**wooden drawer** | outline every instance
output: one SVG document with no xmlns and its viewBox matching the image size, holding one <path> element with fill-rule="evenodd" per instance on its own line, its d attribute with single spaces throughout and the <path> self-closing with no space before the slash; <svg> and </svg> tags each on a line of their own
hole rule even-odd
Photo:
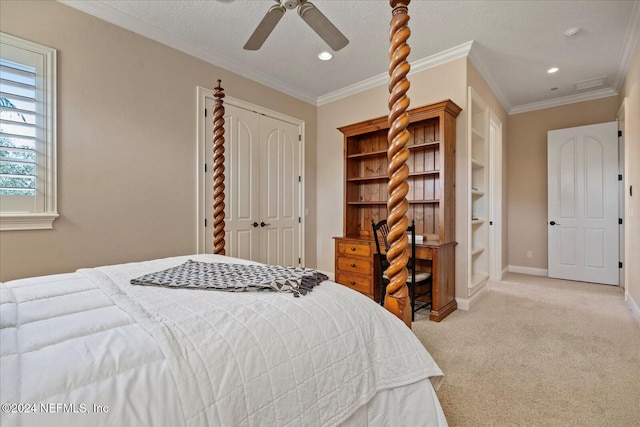
<svg viewBox="0 0 640 427">
<path fill-rule="evenodd" d="M 338 244 L 338 255 L 346 255 L 363 257 L 370 258 L 371 256 L 371 247 L 369 243 L 362 243 L 346 241 L 339 241 Z"/>
<path fill-rule="evenodd" d="M 338 268 L 341 272 L 350 273 L 358 273 L 367 275 L 371 275 L 371 258 L 362 258 L 356 257 L 338 256 Z"/>
<path fill-rule="evenodd" d="M 428 260 L 432 260 L 433 258 L 433 248 L 417 245 L 416 246 L 416 257 L 417 259 Z M 410 256 L 411 250 L 411 245 L 409 244 L 407 248 L 408 253 Z"/>
<path fill-rule="evenodd" d="M 372 283 L 369 277 L 360 276 L 360 275 L 338 272 L 336 280 L 337 282 L 357 291 L 358 291 L 367 295 L 373 295 Z"/>
</svg>

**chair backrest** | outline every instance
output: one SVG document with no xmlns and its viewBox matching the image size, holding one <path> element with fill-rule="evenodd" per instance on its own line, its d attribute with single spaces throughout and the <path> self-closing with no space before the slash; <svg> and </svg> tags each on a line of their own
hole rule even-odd
<svg viewBox="0 0 640 427">
<path fill-rule="evenodd" d="M 387 237 L 389 233 L 389 229 L 387 224 L 387 220 L 385 218 L 377 223 L 372 219 L 371 220 L 372 228 L 376 245 L 377 253 L 382 254 L 380 246 L 379 235 L 383 237 L 382 238 L 384 243 L 385 253 L 389 248 Z"/>
<path fill-rule="evenodd" d="M 410 258 L 409 262 L 407 266 L 410 272 L 411 278 L 411 283 L 415 282 L 416 270 L 416 239 L 415 224 L 413 219 L 411 225 L 407 228 L 407 232 L 410 234 L 411 252 Z"/>
</svg>

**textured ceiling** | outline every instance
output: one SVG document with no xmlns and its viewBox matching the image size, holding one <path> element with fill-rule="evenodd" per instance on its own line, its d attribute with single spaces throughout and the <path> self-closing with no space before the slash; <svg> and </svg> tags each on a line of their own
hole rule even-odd
<svg viewBox="0 0 640 427">
<path fill-rule="evenodd" d="M 616 94 L 640 34 L 640 5 L 638 0 L 578 1 L 439 1 L 413 0 L 410 4 L 410 63 L 418 63 L 449 49 L 472 46 L 470 56 L 508 111 L 514 112 Z M 295 11 L 288 11 L 259 51 L 244 51 L 242 47 L 273 2 L 269 0 L 239 0 L 229 3 L 214 1 L 141 1 L 105 0 L 101 1 L 61 1 L 66 4 L 199 57 L 205 60 L 315 104 L 367 87 L 366 82 L 377 83 L 387 73 L 388 61 L 390 6 L 387 0 L 362 0 L 350 1 L 312 0 L 315 5 L 351 40 L 347 47 L 337 52 L 331 61 L 323 62 L 317 59 L 318 53 L 329 48 L 300 18 Z M 576 91 L 574 83 L 605 76 L 605 85 Z M 583 28 L 578 37 L 568 38 L 562 33 L 573 27 Z M 553 77 L 546 72 L 552 65 L 561 68 Z"/>
</svg>

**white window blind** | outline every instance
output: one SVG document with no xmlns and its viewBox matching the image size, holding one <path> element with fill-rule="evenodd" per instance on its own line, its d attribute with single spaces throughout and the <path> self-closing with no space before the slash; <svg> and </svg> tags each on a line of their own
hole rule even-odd
<svg viewBox="0 0 640 427">
<path fill-rule="evenodd" d="M 55 77 L 56 65 L 56 50 L 2 33 L 0 33 L 0 230 L 12 230 L 52 228 L 53 220 L 57 217 L 56 170 L 56 85 Z"/>
<path fill-rule="evenodd" d="M 36 196 L 36 160 L 37 156 L 36 147 L 36 70 L 32 67 L 28 67 L 0 59 L 0 195 Z"/>
</svg>

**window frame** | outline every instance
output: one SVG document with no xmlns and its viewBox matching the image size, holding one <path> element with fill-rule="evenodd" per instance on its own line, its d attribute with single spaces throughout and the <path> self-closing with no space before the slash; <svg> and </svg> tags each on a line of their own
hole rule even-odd
<svg viewBox="0 0 640 427">
<path fill-rule="evenodd" d="M 36 192 L 36 207 L 30 211 L 18 211 L 4 210 L 0 197 L 0 231 L 21 230 L 52 229 L 54 220 L 60 216 L 57 210 L 57 76 L 57 50 L 4 33 L 0 32 L 0 43 L 33 54 L 42 56 L 42 85 L 36 88 L 42 95 L 43 118 L 37 119 L 36 124 L 43 126 L 41 149 L 42 161 L 37 162 L 38 173 L 44 178 L 41 190 Z"/>
</svg>

